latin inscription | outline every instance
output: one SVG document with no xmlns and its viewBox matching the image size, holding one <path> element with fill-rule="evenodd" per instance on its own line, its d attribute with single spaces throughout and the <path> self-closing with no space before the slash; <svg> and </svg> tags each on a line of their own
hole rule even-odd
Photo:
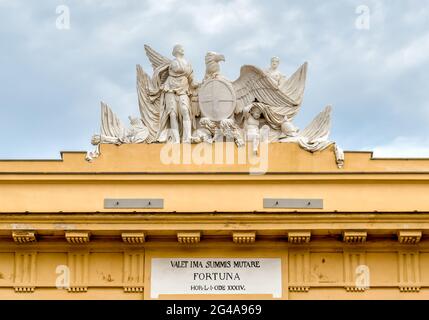
<svg viewBox="0 0 429 320">
<path fill-rule="evenodd" d="M 216 258 L 156 258 L 152 259 L 151 282 L 151 298 L 158 298 L 160 294 L 271 294 L 275 298 L 281 298 L 281 259 L 255 258 L 238 259 Z"/>
</svg>

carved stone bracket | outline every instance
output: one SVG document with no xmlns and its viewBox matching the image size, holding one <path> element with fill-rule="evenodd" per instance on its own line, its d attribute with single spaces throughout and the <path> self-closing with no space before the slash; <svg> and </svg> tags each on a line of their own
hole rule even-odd
<svg viewBox="0 0 429 320">
<path fill-rule="evenodd" d="M 127 243 L 131 244 L 135 244 L 144 243 L 145 241 L 145 233 L 143 232 L 126 232 L 122 233 L 122 240 Z"/>
<path fill-rule="evenodd" d="M 401 244 L 416 244 L 421 241 L 422 233 L 421 231 L 412 231 L 400 230 L 402 231 L 398 231 L 398 239 Z"/>
<path fill-rule="evenodd" d="M 256 239 L 256 233 L 254 232 L 234 232 L 233 235 L 233 242 L 239 244 L 247 244 L 254 243 Z"/>
<path fill-rule="evenodd" d="M 179 232 L 177 235 L 178 241 L 179 243 L 188 244 L 195 244 L 200 242 L 201 234 L 200 232 Z"/>
<path fill-rule="evenodd" d="M 366 242 L 367 236 L 367 232 L 365 231 L 344 231 L 343 234 L 343 241 L 346 243 L 356 244 L 357 243 L 362 243 Z"/>
<path fill-rule="evenodd" d="M 310 231 L 294 231 L 288 233 L 288 242 L 290 243 L 297 244 L 310 243 L 311 233 Z"/>
<path fill-rule="evenodd" d="M 90 233 L 85 231 L 81 232 L 80 231 L 78 232 L 66 231 L 65 235 L 66 241 L 72 244 L 81 244 L 88 243 L 90 240 Z"/>
<path fill-rule="evenodd" d="M 17 243 L 28 243 L 37 241 L 34 231 L 13 231 L 12 234 L 13 240 Z"/>
</svg>

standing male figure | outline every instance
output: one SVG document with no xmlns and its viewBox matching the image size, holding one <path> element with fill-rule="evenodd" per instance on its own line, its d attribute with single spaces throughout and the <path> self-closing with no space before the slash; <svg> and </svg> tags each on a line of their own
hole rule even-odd
<svg viewBox="0 0 429 320">
<path fill-rule="evenodd" d="M 195 86 L 193 82 L 193 70 L 191 64 L 186 61 L 184 57 L 184 48 L 180 45 L 175 45 L 172 54 L 175 58 L 171 62 L 168 69 L 168 77 L 162 88 L 164 94 L 166 113 L 164 116 L 169 117 L 173 143 L 180 143 L 180 130 L 182 131 L 182 143 L 191 143 L 192 133 L 191 104 L 190 98 L 191 90 Z M 182 125 L 180 129 L 180 123 Z"/>
</svg>

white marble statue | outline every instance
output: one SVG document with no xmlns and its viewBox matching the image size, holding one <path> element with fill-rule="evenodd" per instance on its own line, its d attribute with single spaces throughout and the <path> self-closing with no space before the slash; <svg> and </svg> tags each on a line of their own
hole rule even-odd
<svg viewBox="0 0 429 320">
<path fill-rule="evenodd" d="M 261 130 L 269 130 L 266 125 L 261 128 L 260 120 L 262 115 L 261 111 L 258 107 L 250 106 L 244 110 L 244 115 L 245 119 L 244 124 L 244 129 L 247 142 L 251 142 L 253 151 L 256 155 L 258 153 L 258 149 L 261 139 Z"/>
<path fill-rule="evenodd" d="M 286 137 L 295 137 L 298 135 L 299 129 L 289 120 L 288 116 L 285 116 L 283 121 L 281 125 L 281 131 L 285 136 Z"/>
<path fill-rule="evenodd" d="M 137 69 L 138 75 L 138 90 L 140 110 L 144 124 L 149 128 L 149 143 L 156 142 L 191 143 L 192 135 L 192 128 L 195 127 L 195 116 L 198 116 L 198 110 L 193 109 L 192 97 L 195 93 L 196 85 L 193 81 L 193 70 L 191 64 L 184 58 L 184 48 L 180 45 L 175 45 L 172 54 L 174 56 L 173 60 L 168 59 L 156 52 L 148 46 L 145 46 L 146 53 L 153 67 L 154 73 L 152 79 L 145 73 L 139 65 Z"/>
<path fill-rule="evenodd" d="M 163 92 L 165 104 L 160 116 L 160 142 L 166 141 L 161 132 L 165 129 L 169 120 L 172 137 L 172 142 L 176 143 L 180 143 L 180 138 L 179 129 L 182 133 L 182 143 L 190 143 L 192 134 L 191 111 L 191 100 L 190 102 L 191 89 L 193 85 L 193 70 L 191 64 L 184 59 L 184 48 L 180 45 L 176 45 L 173 49 L 172 55 L 175 57 L 170 63 L 168 67 L 168 76 L 165 82 L 161 85 L 161 89 Z"/>
<path fill-rule="evenodd" d="M 173 49 L 173 59 L 167 58 L 145 44 L 145 50 L 153 68 L 153 73 L 150 77 L 139 64 L 137 68 L 137 91 L 141 119 L 131 119 L 131 128 L 125 130 L 122 125 L 117 125 L 117 118 L 107 106 L 103 110 L 102 127 L 109 127 L 93 139 L 94 144 L 107 143 L 200 143 L 204 142 L 215 143 L 221 140 L 235 141 L 237 146 L 243 146 L 245 141 L 253 143 L 253 151 L 257 151 L 262 129 L 267 130 L 269 142 L 286 142 L 299 144 L 301 148 L 311 152 L 320 151 L 335 143 L 329 140 L 331 107 L 327 107 L 303 130 L 299 130 L 293 122 L 301 107 L 304 94 L 308 63 L 304 64 L 287 79 L 279 70 L 280 59 L 276 57 L 271 58 L 271 66 L 266 71 L 251 65 L 242 65 L 238 79 L 231 81 L 222 76 L 220 62 L 225 62 L 225 57 L 221 54 L 211 51 L 207 52 L 204 58 L 206 69 L 202 82 L 197 85 L 194 81 L 193 68 L 184 56 L 184 48 L 177 44 Z M 342 166 L 345 159 L 341 149 L 336 146 L 335 150 L 338 166 Z"/>
<path fill-rule="evenodd" d="M 272 81 L 278 86 L 280 86 L 283 81 L 285 81 L 285 77 L 283 75 L 278 69 L 280 63 L 280 59 L 276 56 L 271 58 L 271 64 L 269 68 L 265 71 Z"/>
<path fill-rule="evenodd" d="M 224 61 L 225 63 L 225 57 L 222 55 L 212 51 L 211 51 L 207 53 L 205 57 L 206 71 L 204 80 L 214 79 L 220 75 L 220 67 L 219 63 L 220 61 Z"/>
<path fill-rule="evenodd" d="M 286 120 L 282 126 L 282 130 L 283 136 L 280 137 L 280 142 L 296 142 L 304 149 L 311 152 L 314 152 L 322 150 L 334 143 L 328 140 L 330 129 L 331 113 L 332 109 L 331 106 L 327 106 L 305 129 L 301 131 L 296 128 L 293 124 Z"/>
<path fill-rule="evenodd" d="M 99 156 L 99 144 L 114 144 L 118 145 L 125 144 L 130 144 L 145 143 L 149 134 L 148 130 L 140 118 L 133 117 L 129 116 L 130 123 L 130 127 L 126 128 L 119 119 L 113 112 L 108 105 L 102 102 L 101 105 L 101 133 L 93 135 L 90 143 L 96 147 L 95 151 L 89 152 L 88 151 L 86 159 L 90 161 Z"/>
</svg>

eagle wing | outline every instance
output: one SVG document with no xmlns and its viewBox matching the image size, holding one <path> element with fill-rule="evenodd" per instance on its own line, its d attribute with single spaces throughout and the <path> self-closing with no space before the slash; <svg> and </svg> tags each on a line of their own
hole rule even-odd
<svg viewBox="0 0 429 320">
<path fill-rule="evenodd" d="M 152 66 L 154 74 L 154 78 L 156 74 L 157 76 L 159 84 L 159 85 L 163 84 L 166 80 L 168 76 L 168 68 L 165 66 L 169 66 L 171 62 L 171 60 L 165 57 L 159 53 L 149 46 L 147 45 L 146 45 L 144 46 L 146 54 Z"/>
<path fill-rule="evenodd" d="M 295 72 L 291 78 L 285 81 L 282 85 L 278 86 L 274 83 L 264 71 L 254 66 L 244 65 L 241 69 L 240 76 L 233 84 L 237 98 L 236 113 L 242 112 L 244 108 L 254 102 L 259 102 L 268 105 L 277 113 L 283 116 L 288 116 L 289 120 L 293 119 L 298 112 L 302 101 L 305 85 L 307 67 L 306 63 Z"/>
<path fill-rule="evenodd" d="M 165 57 L 159 53 L 149 46 L 148 45 L 144 45 L 145 51 L 148 58 L 149 59 L 154 70 L 158 68 L 163 65 L 172 63 L 171 62 L 171 60 Z"/>
</svg>

